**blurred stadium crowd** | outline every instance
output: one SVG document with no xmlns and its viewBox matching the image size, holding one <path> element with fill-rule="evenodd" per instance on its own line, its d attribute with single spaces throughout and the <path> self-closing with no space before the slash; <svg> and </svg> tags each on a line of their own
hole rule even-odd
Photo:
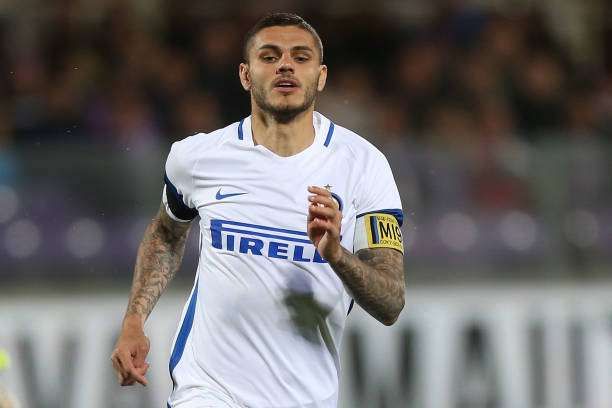
<svg viewBox="0 0 612 408">
<path fill-rule="evenodd" d="M 445 147 L 500 144 L 515 139 L 530 142 L 560 130 L 568 137 L 609 137 L 612 132 L 612 75 L 604 63 L 612 58 L 611 54 L 590 65 L 572 59 L 567 48 L 554 36 L 542 14 L 532 7 L 506 15 L 456 2 L 442 3 L 427 24 L 400 24 L 375 15 L 358 14 L 332 19 L 324 15 L 306 15 L 321 32 L 326 48 L 326 58 L 331 74 L 329 88 L 321 97 L 321 110 L 372 138 L 399 138 Z M 248 112 L 248 101 L 237 80 L 237 65 L 241 60 L 242 36 L 253 20 L 249 15 L 207 18 L 182 2 L 165 2 L 156 12 L 159 18 L 155 22 L 145 19 L 130 2 L 111 2 L 94 18 L 87 18 L 82 1 L 63 0 L 39 15 L 36 24 L 25 33 L 10 19 L 0 20 L 0 56 L 4 68 L 0 74 L 3 99 L 0 120 L 3 137 L 21 143 L 44 137 L 63 142 L 70 140 L 138 145 L 168 138 L 172 140 L 200 131 L 208 131 L 239 119 Z"/>
<path fill-rule="evenodd" d="M 612 135 L 612 49 L 610 45 L 612 6 L 602 2 L 590 12 L 602 14 L 602 25 L 592 28 L 582 43 L 601 44 L 583 52 L 567 45 L 538 7 L 518 7 L 504 11 L 463 1 L 445 1 L 434 7 L 426 18 L 401 19 L 387 14 L 362 11 L 334 14 L 332 5 L 298 3 L 297 9 L 321 32 L 330 73 L 327 89 L 319 96 L 318 109 L 336 122 L 360 133 L 387 153 L 396 173 L 405 206 L 425 234 L 442 235 L 442 244 L 464 257 L 475 244 L 474 221 L 465 216 L 477 213 L 486 233 L 486 215 L 512 211 L 505 230 L 511 250 L 522 251 L 538 245 L 537 223 L 565 215 L 569 206 L 575 210 L 560 223 L 575 240 L 571 246 L 588 247 L 604 237 L 602 214 L 592 213 L 609 207 L 611 194 L 607 176 L 611 164 L 605 153 Z M 139 8 L 137 2 L 91 2 L 63 0 L 22 15 L 0 14 L 0 91 L 4 96 L 0 104 L 0 182 L 9 183 L 22 157 L 10 153 L 42 145 L 46 150 L 81 145 L 135 152 L 166 152 L 169 143 L 194 133 L 212 131 L 249 114 L 249 101 L 237 78 L 244 32 L 258 16 L 251 9 L 228 5 L 220 12 L 210 5 L 217 2 L 157 1 L 155 7 Z M 437 258 L 430 240 L 423 240 L 416 252 Z M 427 229 L 429 220 L 439 226 Z M 99 5 L 89 10 L 87 3 Z"/>
</svg>

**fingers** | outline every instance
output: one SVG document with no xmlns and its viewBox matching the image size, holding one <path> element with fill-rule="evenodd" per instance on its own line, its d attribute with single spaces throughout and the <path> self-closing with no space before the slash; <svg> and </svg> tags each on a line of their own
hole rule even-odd
<svg viewBox="0 0 612 408">
<path fill-rule="evenodd" d="M 116 350 L 112 355 L 111 359 L 113 367 L 116 372 L 117 377 L 119 385 L 120 384 L 122 384 L 126 375 L 121 364 L 120 364 L 116 355 Z"/>
<path fill-rule="evenodd" d="M 341 219 L 341 215 L 337 201 L 332 197 L 331 192 L 324 188 L 313 186 L 309 186 L 308 191 L 314 194 L 307 197 L 310 203 L 308 210 L 308 221 L 311 225 L 313 221 L 317 221 L 316 227 L 325 229 L 327 230 L 338 224 Z M 329 224 L 320 221 L 332 221 Z"/>
<path fill-rule="evenodd" d="M 125 377 L 121 383 L 122 386 L 130 386 L 136 383 L 137 382 L 144 386 L 148 386 L 148 380 L 145 378 L 144 373 L 140 373 L 137 369 L 132 369 L 134 370 L 129 371 L 127 375 L 127 377 Z"/>
<path fill-rule="evenodd" d="M 141 368 L 139 369 L 134 367 L 128 371 L 128 375 L 127 376 L 122 384 L 123 385 L 132 385 L 136 382 L 140 383 L 141 385 L 146 386 L 148 385 L 148 381 L 143 374 L 147 371 Z"/>
<path fill-rule="evenodd" d="M 118 382 L 123 386 L 132 385 L 137 382 L 145 386 L 149 383 L 148 382 L 144 375 L 146 374 L 149 364 L 145 362 L 139 367 L 134 366 L 132 356 L 128 351 L 116 349 L 113 353 L 111 359 L 114 367 L 117 373 Z"/>
<path fill-rule="evenodd" d="M 339 236 L 339 230 L 338 225 L 331 220 L 324 219 L 320 218 L 314 218 L 309 224 L 309 228 L 317 230 L 327 231 L 333 234 L 331 236 Z"/>
<path fill-rule="evenodd" d="M 336 200 L 330 196 L 316 195 L 312 195 L 308 197 L 308 199 L 312 204 L 320 205 L 335 209 L 340 209 Z"/>
<path fill-rule="evenodd" d="M 136 375 L 130 375 L 130 377 L 125 380 L 125 384 L 121 384 L 130 386 L 136 383 L 137 382 L 143 385 L 143 386 L 147 386 L 148 382 L 148 381 L 145 377 L 147 371 L 150 365 L 148 365 L 150 364 L 145 362 L 143 366 L 139 367 L 136 367 L 135 370 Z"/>
<path fill-rule="evenodd" d="M 337 209 L 339 209 L 339 204 L 337 200 L 333 196 L 330 190 L 315 186 L 309 186 L 308 191 L 315 195 L 309 196 L 309 202 L 316 204 L 326 206 Z"/>
<path fill-rule="evenodd" d="M 148 349 L 141 349 L 134 358 L 133 361 L 134 368 L 133 371 L 134 375 L 131 376 L 133 380 L 134 380 L 145 386 L 146 386 L 148 382 L 145 376 L 150 364 L 145 361 L 146 354 L 148 353 Z M 133 383 L 128 385 L 134 384 Z"/>
<path fill-rule="evenodd" d="M 136 368 L 137 373 L 141 377 L 140 381 L 136 376 L 129 374 L 127 378 L 123 378 L 118 374 L 118 382 L 123 386 L 132 386 L 137 382 L 145 386 L 149 383 L 148 382 L 145 377 L 147 371 L 149 367 L 149 363 L 145 363 L 146 365 L 140 368 Z"/>
<path fill-rule="evenodd" d="M 313 194 L 308 196 L 309 204 L 308 209 L 307 226 L 308 234 L 313 243 L 318 246 L 320 240 L 325 233 L 329 233 L 333 237 L 337 238 L 340 233 L 340 227 L 342 215 L 339 209 L 339 204 L 332 196 L 330 191 L 321 187 L 309 186 L 308 191 Z"/>
<path fill-rule="evenodd" d="M 335 209 L 327 207 L 322 207 L 314 205 L 310 205 L 308 209 L 309 211 L 309 219 L 321 218 L 321 217 L 330 219 L 335 220 L 339 212 Z"/>
<path fill-rule="evenodd" d="M 331 197 L 331 192 L 328 190 L 324 188 L 315 186 L 308 186 L 308 190 L 310 193 L 317 194 L 329 197 Z"/>
<path fill-rule="evenodd" d="M 144 366 L 145 362 L 145 359 L 147 355 L 149 350 L 149 346 L 148 341 L 143 344 L 140 344 L 136 349 L 136 353 L 133 357 L 133 365 L 138 368 Z"/>
</svg>

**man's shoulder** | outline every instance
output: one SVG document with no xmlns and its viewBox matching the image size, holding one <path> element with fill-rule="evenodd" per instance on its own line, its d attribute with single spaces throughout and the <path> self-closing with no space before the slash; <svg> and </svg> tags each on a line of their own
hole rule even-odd
<svg viewBox="0 0 612 408">
<path fill-rule="evenodd" d="M 172 150 L 182 155 L 188 155 L 210 149 L 221 145 L 226 141 L 231 139 L 229 136 L 237 131 L 238 122 L 234 122 L 223 128 L 218 129 L 208 133 L 198 133 L 184 138 L 173 143 Z"/>
<path fill-rule="evenodd" d="M 334 143 L 338 150 L 344 150 L 348 152 L 356 158 L 368 160 L 367 159 L 384 157 L 383 153 L 374 145 L 365 138 L 353 131 L 334 122 Z"/>
</svg>

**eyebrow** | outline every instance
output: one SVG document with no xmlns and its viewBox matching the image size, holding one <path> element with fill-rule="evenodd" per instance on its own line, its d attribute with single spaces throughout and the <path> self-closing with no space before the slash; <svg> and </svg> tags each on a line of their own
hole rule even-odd
<svg viewBox="0 0 612 408">
<path fill-rule="evenodd" d="M 268 49 L 270 49 L 280 53 L 282 48 L 278 46 L 273 44 L 265 44 L 261 46 L 260 45 L 259 50 Z M 308 51 L 314 53 L 314 51 L 311 47 L 304 45 L 299 45 L 291 48 L 291 51 Z"/>
</svg>

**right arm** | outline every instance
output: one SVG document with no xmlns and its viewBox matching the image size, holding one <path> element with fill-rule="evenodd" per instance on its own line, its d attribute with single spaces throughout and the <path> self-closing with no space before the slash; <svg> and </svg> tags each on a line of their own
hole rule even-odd
<svg viewBox="0 0 612 408">
<path fill-rule="evenodd" d="M 149 350 L 149 341 L 144 332 L 144 323 L 161 295 L 180 267 L 184 252 L 186 240 L 191 222 L 178 222 L 169 217 L 163 204 L 159 211 L 146 230 L 138 251 L 132 286 L 127 308 L 123 321 L 121 332 L 111 358 L 121 385 L 133 385 L 136 381 L 146 386 L 147 382 L 145 375 L 148 368 L 145 358 Z"/>
<path fill-rule="evenodd" d="M 125 317 L 129 320 L 134 320 L 143 324 L 169 282 L 175 275 L 180 266 L 183 257 L 187 235 L 191 225 L 188 221 L 184 223 L 175 221 L 168 216 L 162 204 L 156 216 L 146 230 L 138 251 L 131 292 Z"/>
</svg>

